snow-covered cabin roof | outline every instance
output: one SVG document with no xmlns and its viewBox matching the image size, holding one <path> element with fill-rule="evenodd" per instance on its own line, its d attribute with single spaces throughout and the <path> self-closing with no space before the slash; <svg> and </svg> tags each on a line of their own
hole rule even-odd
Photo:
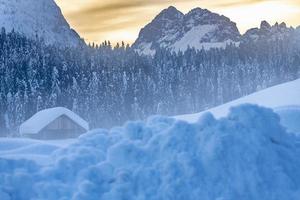
<svg viewBox="0 0 300 200">
<path fill-rule="evenodd" d="M 23 123 L 20 127 L 19 132 L 20 130 L 20 134 L 35 134 L 39 132 L 49 124 L 61 116 L 64 115 L 68 117 L 84 129 L 89 130 L 89 124 L 84 120 L 76 114 L 68 109 L 63 107 L 54 107 L 56 108 L 52 108 L 44 110 L 38 112 L 29 119 Z"/>
</svg>

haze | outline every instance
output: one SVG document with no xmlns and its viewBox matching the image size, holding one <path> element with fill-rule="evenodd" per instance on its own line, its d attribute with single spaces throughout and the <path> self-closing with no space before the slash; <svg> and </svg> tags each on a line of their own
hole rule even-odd
<svg viewBox="0 0 300 200">
<path fill-rule="evenodd" d="M 300 25 L 300 0 L 213 0 L 125 0 L 62 0 L 55 0 L 62 10 L 66 18 L 72 27 L 88 42 L 92 42 L 99 43 L 105 40 L 109 40 L 113 43 L 124 41 L 131 44 L 138 36 L 139 30 L 148 23 L 163 9 L 171 5 L 175 6 L 179 10 L 185 13 L 196 7 L 206 8 L 212 11 L 229 17 L 232 21 L 236 22 L 242 34 L 248 29 L 259 26 L 261 20 L 267 20 L 272 24 L 283 21 L 292 26 L 296 26 Z"/>
</svg>

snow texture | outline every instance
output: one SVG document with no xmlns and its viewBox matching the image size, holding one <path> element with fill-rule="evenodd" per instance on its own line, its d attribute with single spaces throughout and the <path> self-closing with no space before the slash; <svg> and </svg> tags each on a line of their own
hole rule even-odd
<svg viewBox="0 0 300 200">
<path fill-rule="evenodd" d="M 29 199 L 58 200 L 80 200 L 85 199 L 94 200 L 118 200 L 122 199 L 141 200 L 193 200 L 197 199 L 208 200 L 224 200 L 237 199 L 250 200 L 257 199 L 280 200 L 298 200 L 300 195 L 300 147 L 299 138 L 294 134 L 288 134 L 281 125 L 279 116 L 270 109 L 251 105 L 242 105 L 231 109 L 227 117 L 216 120 L 212 114 L 205 114 L 195 124 L 164 117 L 154 117 L 145 122 L 131 122 L 124 126 L 110 130 L 94 130 L 82 136 L 74 143 L 62 148 L 58 148 L 50 154 L 49 158 L 52 162 L 46 165 L 42 165 L 29 158 L 18 159 L 2 157 L 0 152 L 0 200 L 25 200 Z M 0 150 L 11 149 L 13 144 L 6 146 L 0 143 Z M 51 151 L 36 151 L 47 154 Z"/>
<path fill-rule="evenodd" d="M 69 25 L 62 14 L 60 9 L 53 0 L 0 0 L 0 28 L 5 26 L 7 33 L 14 29 L 16 31 L 22 33 L 31 38 L 36 38 L 36 35 L 44 39 L 47 44 L 57 44 L 65 46 L 74 46 L 78 45 L 81 41 L 79 36 Z"/>
<path fill-rule="evenodd" d="M 218 117 L 223 117 L 227 115 L 231 107 L 246 103 L 250 103 L 272 108 L 276 109 L 277 108 L 284 107 L 290 105 L 300 105 L 300 79 L 275 86 L 269 88 L 255 93 L 250 95 L 233 101 L 217 107 L 208 110 L 200 113 L 184 115 L 180 116 L 175 116 L 176 119 L 185 120 L 191 122 L 196 122 L 200 116 L 206 112 L 210 112 L 214 114 L 214 116 Z"/>
<path fill-rule="evenodd" d="M 188 32 L 178 41 L 173 45 L 173 49 L 177 52 L 180 51 L 184 52 L 189 48 L 187 47 L 198 49 L 203 49 L 208 50 L 212 48 L 224 48 L 229 44 L 234 42 L 230 40 L 222 42 L 200 42 L 205 35 L 215 32 L 218 26 L 214 25 L 200 25 L 193 28 Z"/>
<path fill-rule="evenodd" d="M 77 140 L 73 139 L 64 140 L 46 141 L 42 141 L 20 138 L 21 139 L 11 138 L 4 138 L 0 139 L 0 152 L 1 158 L 6 158 L 16 160 L 29 159 L 34 161 L 41 165 L 47 165 L 52 164 L 53 160 L 49 155 L 59 149 L 67 146 L 71 144 Z"/>
<path fill-rule="evenodd" d="M 137 51 L 136 52 L 141 55 L 145 55 L 154 56 L 156 52 L 155 50 L 151 49 L 152 43 L 142 43 L 141 45 L 140 43 L 140 48 L 135 50 Z"/>
<path fill-rule="evenodd" d="M 280 116 L 281 120 L 281 124 L 286 127 L 288 131 L 299 134 L 300 136 L 300 106 L 286 106 L 282 107 L 276 108 L 276 114 L 277 112 Z"/>
<path fill-rule="evenodd" d="M 49 124 L 59 117 L 64 115 L 68 117 L 79 125 L 83 128 L 88 131 L 89 129 L 89 123 L 84 120 L 76 114 L 68 109 L 63 107 L 55 107 L 57 108 L 52 108 L 40 111 L 33 116 L 22 124 L 19 130 L 21 135 L 22 134 L 35 134 L 37 133 L 44 128 Z"/>
</svg>

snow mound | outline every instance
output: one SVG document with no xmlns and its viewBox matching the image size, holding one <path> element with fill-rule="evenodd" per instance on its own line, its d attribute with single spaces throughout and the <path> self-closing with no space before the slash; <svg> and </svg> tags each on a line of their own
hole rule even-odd
<svg viewBox="0 0 300 200">
<path fill-rule="evenodd" d="M 175 200 L 193 200 L 197 199 L 212 200 L 242 199 L 246 200 L 261 199 L 284 200 L 298 200 L 300 193 L 300 147 L 299 138 L 293 134 L 288 134 L 281 125 L 279 116 L 270 109 L 251 105 L 243 105 L 231 109 L 227 117 L 220 119 L 215 119 L 212 114 L 208 113 L 202 116 L 197 122 L 192 124 L 187 122 L 163 117 L 154 117 L 145 122 L 131 122 L 123 127 L 106 130 L 94 130 L 80 137 L 77 142 L 66 147 L 58 149 L 51 154 L 52 163 L 46 166 L 42 166 L 33 161 L 24 159 L 20 160 L 0 158 L 0 199 L 9 200 L 38 199 L 49 200 L 66 199 L 79 200 L 86 199 L 117 200 L 121 199 L 144 200 L 170 199 Z"/>
<path fill-rule="evenodd" d="M 87 122 L 81 118 L 79 116 L 68 109 L 63 107 L 54 107 L 56 108 L 52 108 L 40 111 L 33 116 L 22 124 L 20 127 L 20 134 L 35 134 L 37 133 L 44 128 L 50 123 L 59 117 L 63 115 L 67 116 L 68 117 L 79 125 L 86 130 L 89 130 L 89 126 L 88 122 Z"/>
</svg>

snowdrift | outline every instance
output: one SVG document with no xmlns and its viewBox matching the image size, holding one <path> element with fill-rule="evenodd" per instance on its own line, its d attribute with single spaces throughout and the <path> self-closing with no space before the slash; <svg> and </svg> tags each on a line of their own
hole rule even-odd
<svg viewBox="0 0 300 200">
<path fill-rule="evenodd" d="M 30 199 L 57 200 L 119 200 L 123 199 L 138 200 L 228 200 L 237 199 L 250 200 L 257 199 L 280 200 L 298 200 L 300 195 L 300 147 L 299 138 L 294 134 L 290 134 L 281 126 L 279 116 L 270 109 L 251 105 L 243 105 L 231 109 L 227 117 L 216 119 L 209 113 L 202 116 L 197 122 L 193 123 L 162 117 L 154 117 L 145 122 L 131 122 L 124 126 L 110 130 L 94 130 L 83 136 L 76 142 L 66 147 L 59 148 L 49 156 L 54 161 L 46 165 L 41 165 L 32 160 L 0 158 L 0 200 L 26 200 Z"/>
</svg>

